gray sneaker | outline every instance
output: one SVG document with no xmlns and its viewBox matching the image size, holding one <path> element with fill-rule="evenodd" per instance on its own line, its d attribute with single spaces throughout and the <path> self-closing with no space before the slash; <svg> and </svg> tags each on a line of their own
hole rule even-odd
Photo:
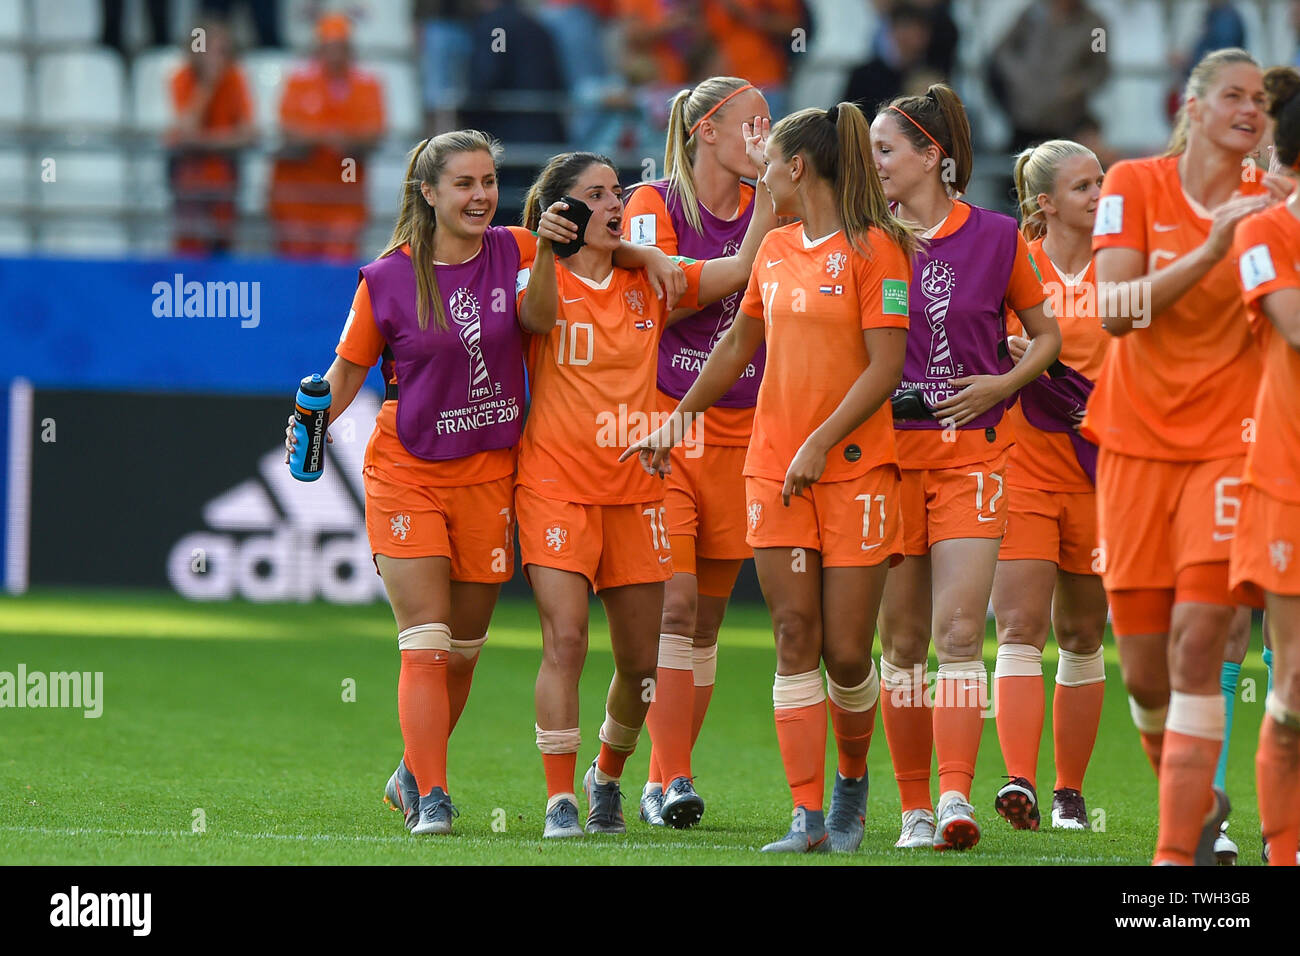
<svg viewBox="0 0 1300 956">
<path fill-rule="evenodd" d="M 832 795 L 830 809 L 826 817 L 826 829 L 829 835 L 830 849 L 835 852 L 855 852 L 861 844 L 864 834 L 866 804 L 869 790 L 869 782 L 867 774 L 855 781 L 842 776 L 837 769 Z"/>
<path fill-rule="evenodd" d="M 1216 866 L 1219 862 L 1215 853 L 1215 842 L 1219 837 L 1222 824 L 1229 814 L 1231 806 L 1228 796 L 1221 788 L 1213 787 L 1214 802 L 1203 826 L 1194 857 L 1194 866 Z"/>
<path fill-rule="evenodd" d="M 418 835 L 429 834 L 446 835 L 452 833 L 452 819 L 460 814 L 453 805 L 448 794 L 439 787 L 433 787 L 429 794 L 420 797 L 418 819 L 411 832 Z"/>
<path fill-rule="evenodd" d="M 596 761 L 594 760 L 584 777 L 583 786 L 589 809 L 585 830 L 589 833 L 626 834 L 626 827 L 622 807 L 622 794 L 617 780 L 603 785 L 595 782 Z"/>
<path fill-rule="evenodd" d="M 394 811 L 404 812 L 405 824 L 408 830 L 414 827 L 419 816 L 419 805 L 420 797 L 415 779 L 405 764 L 404 757 L 388 781 L 385 791 L 385 803 Z"/>
<path fill-rule="evenodd" d="M 663 788 L 651 789 L 651 784 L 647 783 L 640 799 L 639 807 L 641 820 L 653 826 L 666 826 L 661 810 L 664 799 Z"/>
<path fill-rule="evenodd" d="M 830 846 L 823 811 L 810 811 L 801 806 L 795 808 L 790 831 L 781 839 L 763 846 L 761 852 L 800 853 L 829 852 Z"/>
<path fill-rule="evenodd" d="M 670 783 L 664 792 L 661 807 L 661 816 L 664 824 L 675 829 L 687 829 L 698 823 L 702 817 L 705 806 L 703 799 L 694 790 L 691 779 L 685 777 L 678 777 Z"/>
<path fill-rule="evenodd" d="M 544 838 L 555 838 L 580 837 L 584 835 L 583 830 L 579 823 L 578 807 L 570 800 L 565 799 L 559 801 L 545 816 Z"/>
</svg>

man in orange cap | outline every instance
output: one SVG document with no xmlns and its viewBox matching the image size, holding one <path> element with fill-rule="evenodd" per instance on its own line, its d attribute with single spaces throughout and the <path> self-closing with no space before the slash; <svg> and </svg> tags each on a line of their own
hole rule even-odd
<svg viewBox="0 0 1300 956">
<path fill-rule="evenodd" d="M 273 170 L 269 211 L 274 227 L 277 252 L 285 256 L 354 259 L 358 256 L 358 240 L 367 218 L 363 156 L 380 142 L 385 126 L 382 88 L 375 77 L 354 65 L 351 44 L 351 24 L 345 15 L 335 13 L 320 17 L 316 31 L 318 44 L 315 58 L 288 76 L 280 103 L 280 119 L 284 143 Z"/>
</svg>

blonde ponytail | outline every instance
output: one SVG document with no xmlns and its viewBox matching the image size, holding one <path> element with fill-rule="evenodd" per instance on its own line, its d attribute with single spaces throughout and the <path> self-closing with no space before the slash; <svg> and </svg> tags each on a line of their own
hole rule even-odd
<svg viewBox="0 0 1300 956">
<path fill-rule="evenodd" d="M 1015 159 L 1014 178 L 1020 213 L 1022 233 L 1028 242 L 1040 238 L 1047 233 L 1047 222 L 1037 198 L 1040 194 L 1053 194 L 1061 165 L 1068 159 L 1077 156 L 1096 157 L 1092 150 L 1074 141 L 1054 139 L 1023 150 Z"/>
<path fill-rule="evenodd" d="M 693 90 L 682 90 L 672 98 L 665 149 L 664 166 L 669 193 L 677 197 L 688 222 L 697 233 L 703 232 L 693 171 L 697 145 L 692 128 L 727 98 L 750 85 L 746 80 L 735 77 L 717 76 L 701 81 Z M 716 123 L 725 115 L 731 104 L 727 104 L 708 118 Z"/>
</svg>

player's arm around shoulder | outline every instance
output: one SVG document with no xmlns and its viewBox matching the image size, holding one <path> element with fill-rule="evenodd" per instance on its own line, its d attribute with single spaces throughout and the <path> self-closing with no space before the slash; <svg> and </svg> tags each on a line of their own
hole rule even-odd
<svg viewBox="0 0 1300 956">
<path fill-rule="evenodd" d="M 1295 237 L 1284 235 L 1282 229 L 1273 228 L 1266 217 L 1257 215 L 1249 218 L 1239 226 L 1234 245 L 1234 253 L 1238 266 L 1238 276 L 1247 306 L 1257 303 L 1259 309 L 1292 349 L 1300 352 L 1300 273 L 1287 250 L 1296 246 Z"/>
</svg>

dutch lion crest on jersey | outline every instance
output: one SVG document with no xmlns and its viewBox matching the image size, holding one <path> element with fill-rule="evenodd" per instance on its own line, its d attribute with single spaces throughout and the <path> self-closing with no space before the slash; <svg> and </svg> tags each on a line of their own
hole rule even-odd
<svg viewBox="0 0 1300 956">
<path fill-rule="evenodd" d="M 825 272 L 834 279 L 839 277 L 847 264 L 847 255 L 842 251 L 836 251 L 827 256 L 825 264 Z"/>
<path fill-rule="evenodd" d="M 633 289 L 625 292 L 625 300 L 629 309 L 639 315 L 644 315 L 645 307 L 645 299 L 640 289 Z"/>
<path fill-rule="evenodd" d="M 400 540 L 405 541 L 411 529 L 411 519 L 409 515 L 404 513 L 399 513 L 392 516 L 390 520 L 390 527 L 392 536 Z"/>
<path fill-rule="evenodd" d="M 568 534 L 567 528 L 559 525 L 553 525 L 546 528 L 544 532 L 545 547 L 555 553 L 561 552 L 567 543 Z"/>
<path fill-rule="evenodd" d="M 1291 542 L 1283 540 L 1276 540 L 1269 543 L 1268 549 L 1271 564 L 1281 573 L 1285 572 L 1291 561 L 1293 553 L 1293 546 Z"/>
</svg>

